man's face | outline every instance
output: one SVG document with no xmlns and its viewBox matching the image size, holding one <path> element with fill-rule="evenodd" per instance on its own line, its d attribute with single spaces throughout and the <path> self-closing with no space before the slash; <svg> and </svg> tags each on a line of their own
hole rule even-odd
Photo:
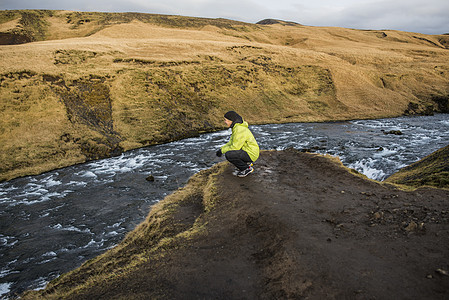
<svg viewBox="0 0 449 300">
<path fill-rule="evenodd" d="M 227 126 L 228 127 L 230 127 L 232 125 L 232 121 L 225 118 L 226 119 L 224 119 Z"/>
</svg>

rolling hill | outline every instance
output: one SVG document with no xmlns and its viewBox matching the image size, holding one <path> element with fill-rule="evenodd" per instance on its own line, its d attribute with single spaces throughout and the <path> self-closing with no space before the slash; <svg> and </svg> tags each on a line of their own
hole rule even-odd
<svg viewBox="0 0 449 300">
<path fill-rule="evenodd" d="M 132 13 L 109 13 L 27 10 L 26 11 L 0 11 L 0 180 L 6 180 L 117 154 L 135 148 L 166 142 L 223 128 L 222 114 L 229 109 L 237 110 L 251 124 L 341 120 L 388 117 L 449 111 L 449 36 L 384 30 L 360 30 L 331 27 L 313 27 L 269 19 L 253 25 L 229 20 Z"/>
</svg>

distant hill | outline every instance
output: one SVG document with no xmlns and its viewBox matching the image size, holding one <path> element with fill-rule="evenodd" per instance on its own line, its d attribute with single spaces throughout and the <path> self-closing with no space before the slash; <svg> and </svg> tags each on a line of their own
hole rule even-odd
<svg viewBox="0 0 449 300">
<path fill-rule="evenodd" d="M 0 105 L 0 181 L 118 154 L 130 149 L 171 141 L 223 128 L 222 115 L 233 108 L 252 124 L 294 122 L 326 121 L 389 117 L 449 111 L 449 36 L 384 30 L 360 30 L 331 27 L 313 27 L 277 20 L 264 20 L 257 25 L 229 20 L 133 13 L 105 13 L 38 10 L 0 11 Z"/>
<path fill-rule="evenodd" d="M 220 28 L 231 28 L 241 26 L 250 26 L 250 24 L 224 19 L 214 19 L 139 13 L 113 13 L 91 12 L 61 11 L 45 10 L 14 10 L 10 11 L 0 11 L 0 24 L 4 24 L 0 34 L 0 45 L 19 44 L 38 41 L 79 37 L 87 37 L 109 26 L 139 21 L 144 23 L 171 27 L 172 28 L 200 28 L 207 25 L 211 25 Z"/>
<path fill-rule="evenodd" d="M 274 19 L 265 19 L 256 23 L 256 24 L 263 25 L 271 25 L 278 24 L 290 26 L 294 26 L 301 25 L 295 22 L 290 21 L 286 21 Z"/>
</svg>

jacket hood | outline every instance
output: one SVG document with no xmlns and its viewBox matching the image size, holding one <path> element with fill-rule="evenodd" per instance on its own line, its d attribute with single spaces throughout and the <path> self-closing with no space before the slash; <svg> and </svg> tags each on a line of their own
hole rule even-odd
<svg viewBox="0 0 449 300">
<path fill-rule="evenodd" d="M 235 127 L 233 126 L 237 124 L 242 124 L 246 123 L 247 124 L 246 127 L 248 127 L 248 123 L 242 120 L 244 119 L 241 118 L 239 119 L 238 119 L 231 124 L 230 128 L 231 128 Z"/>
</svg>

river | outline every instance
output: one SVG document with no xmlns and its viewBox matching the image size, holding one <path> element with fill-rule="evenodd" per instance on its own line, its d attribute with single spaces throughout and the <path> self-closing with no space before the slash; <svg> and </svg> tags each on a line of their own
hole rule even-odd
<svg viewBox="0 0 449 300">
<path fill-rule="evenodd" d="M 158 145 L 127 152 L 117 157 L 94 161 L 49 172 L 36 176 L 30 176 L 0 183 L 0 297 L 5 298 L 28 289 L 39 289 L 44 287 L 48 281 L 79 266 L 85 261 L 96 256 L 113 247 L 123 239 L 124 235 L 145 219 L 152 205 L 186 183 L 191 175 L 224 159 L 215 156 L 215 151 L 229 139 L 230 129 L 166 144 Z M 398 170 L 449 144 L 449 114 L 438 114 L 433 116 L 410 117 L 325 123 L 296 123 L 250 126 L 261 148 L 281 150 L 291 147 L 298 149 L 310 149 L 316 152 L 338 156 L 346 166 L 353 168 L 373 179 L 382 180 Z M 393 130 L 400 131 L 401 135 L 386 134 Z M 155 177 L 153 183 L 146 180 L 148 175 Z"/>
</svg>

